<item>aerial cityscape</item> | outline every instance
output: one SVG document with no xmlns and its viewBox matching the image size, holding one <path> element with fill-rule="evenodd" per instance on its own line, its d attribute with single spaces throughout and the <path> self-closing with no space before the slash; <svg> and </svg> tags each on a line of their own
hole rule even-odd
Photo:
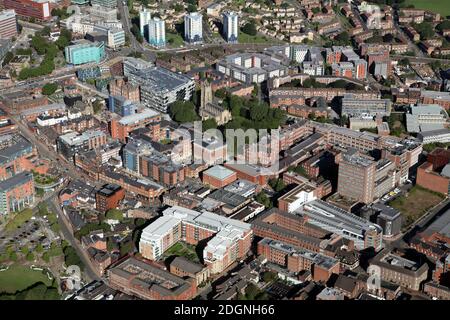
<svg viewBox="0 0 450 320">
<path fill-rule="evenodd" d="M 0 0 L 0 300 L 202 300 L 206 301 L 347 300 L 450 300 L 450 0 L 429 0 Z"/>
</svg>

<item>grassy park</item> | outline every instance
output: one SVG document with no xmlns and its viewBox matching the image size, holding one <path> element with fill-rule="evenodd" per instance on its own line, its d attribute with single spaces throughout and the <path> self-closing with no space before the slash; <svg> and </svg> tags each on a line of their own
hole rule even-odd
<svg viewBox="0 0 450 320">
<path fill-rule="evenodd" d="M 414 5 L 415 8 L 429 10 L 438 13 L 440 13 L 442 17 L 450 16 L 450 6 L 448 2 L 449 1 L 441 0 L 406 0 L 404 5 Z"/>
<path fill-rule="evenodd" d="M 30 267 L 23 266 L 15 264 L 10 266 L 8 270 L 0 272 L 0 292 L 11 293 L 23 290 L 39 282 L 41 282 L 48 286 L 51 286 L 52 282 L 42 271 L 31 270 Z"/>
<path fill-rule="evenodd" d="M 26 209 L 22 211 L 13 215 L 5 227 L 5 231 L 10 232 L 14 231 L 18 228 L 28 220 L 31 218 L 33 213 L 31 209 Z"/>
</svg>

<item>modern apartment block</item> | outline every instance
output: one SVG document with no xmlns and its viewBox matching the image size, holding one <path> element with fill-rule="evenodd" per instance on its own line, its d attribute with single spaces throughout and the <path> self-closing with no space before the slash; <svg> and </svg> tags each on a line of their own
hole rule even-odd
<svg viewBox="0 0 450 320">
<path fill-rule="evenodd" d="M 124 74 L 132 84 L 139 85 L 140 91 L 141 103 L 150 108 L 163 112 L 167 112 L 168 106 L 172 103 L 178 100 L 182 100 L 189 101 L 192 95 L 195 87 L 194 80 L 182 74 L 176 73 L 164 68 L 155 66 L 143 60 L 132 58 L 127 58 L 124 62 Z"/>
<path fill-rule="evenodd" d="M 142 36 L 145 38 L 148 31 L 148 25 L 151 19 L 151 12 L 145 8 L 141 11 L 139 13 L 139 24 L 141 36 Z"/>
<path fill-rule="evenodd" d="M 223 15 L 223 35 L 225 39 L 228 43 L 236 43 L 238 42 L 239 30 L 238 14 L 235 12 L 225 12 Z"/>
<path fill-rule="evenodd" d="M 340 76 L 349 78 L 360 79 L 365 79 L 367 76 L 367 68 L 368 70 L 367 62 L 359 57 L 354 51 L 352 47 L 346 47 L 334 46 L 331 48 L 326 48 L 326 59 L 328 64 L 331 64 L 332 68 L 332 72 L 334 76 Z"/>
<path fill-rule="evenodd" d="M 391 100 L 387 99 L 362 99 L 354 97 L 355 96 L 351 94 L 347 94 L 342 98 L 341 107 L 341 115 L 351 116 L 352 117 L 371 116 L 373 117 L 377 115 L 385 116 L 389 116 L 391 112 L 392 104 Z"/>
<path fill-rule="evenodd" d="M 359 153 L 347 154 L 342 155 L 342 159 L 339 163 L 338 186 L 337 192 L 344 197 L 362 202 L 368 204 L 380 197 L 395 187 L 396 179 L 395 164 L 391 161 L 387 159 L 383 159 L 376 161 Z"/>
<path fill-rule="evenodd" d="M 203 41 L 203 19 L 202 15 L 198 12 L 194 12 L 187 14 L 184 18 L 184 35 L 185 41 L 193 44 L 202 43 Z"/>
<path fill-rule="evenodd" d="M 33 18 L 38 20 L 45 21 L 52 19 L 51 12 L 51 6 L 49 1 L 45 0 L 3 0 L 3 5 L 5 9 L 14 9 L 15 13 L 19 16 L 24 18 L 29 19 Z"/>
<path fill-rule="evenodd" d="M 250 248 L 253 234 L 249 224 L 208 212 L 200 212 L 176 206 L 167 209 L 163 212 L 163 216 L 158 219 L 145 228 L 142 233 L 139 244 L 139 251 L 143 257 L 152 260 L 158 260 L 164 252 L 174 244 L 179 241 L 184 241 L 190 244 L 196 245 L 202 240 L 210 238 L 203 251 L 203 259 L 210 270 L 212 274 L 220 273 L 234 262 L 245 257 Z"/>
<path fill-rule="evenodd" d="M 186 167 L 180 164 L 174 163 L 170 158 L 170 157 L 156 150 L 152 146 L 149 142 L 138 139 L 132 139 L 125 145 L 123 152 L 123 163 L 125 168 L 129 170 L 167 186 L 173 186 L 185 180 L 186 176 Z"/>
<path fill-rule="evenodd" d="M 381 227 L 375 224 L 368 222 L 367 220 L 350 213 L 322 200 L 315 200 L 306 204 L 295 212 L 308 218 L 308 222 L 318 227 L 341 236 L 354 242 L 355 247 L 359 250 L 369 248 L 373 248 L 377 251 L 382 248 L 382 240 L 383 232 Z"/>
<path fill-rule="evenodd" d="M 217 71 L 234 79 L 248 84 L 253 83 L 260 83 L 271 78 L 284 76 L 288 74 L 288 67 L 279 60 L 274 58 L 269 55 L 258 53 L 237 53 L 225 57 L 224 59 L 217 62 L 216 67 Z"/>
<path fill-rule="evenodd" d="M 0 11 L 0 38 L 7 39 L 9 39 L 18 35 L 17 21 L 16 14 L 13 8 L 8 10 Z"/>
<path fill-rule="evenodd" d="M 33 174 L 29 172 L 24 171 L 9 178 L 0 182 L 0 214 L 4 215 L 16 211 L 20 211 L 33 204 L 34 200 L 35 192 Z"/>
<path fill-rule="evenodd" d="M 148 36 L 147 40 L 149 44 L 157 48 L 161 48 L 165 46 L 166 45 L 165 26 L 165 21 L 156 17 L 152 19 L 151 19 L 148 24 Z"/>
<path fill-rule="evenodd" d="M 58 152 L 62 154 L 66 159 L 72 158 L 77 152 L 87 150 L 98 148 L 106 144 L 107 139 L 106 135 L 103 131 L 97 130 L 88 130 L 80 134 L 76 132 L 67 133 L 67 134 L 59 136 L 57 140 L 57 144 Z"/>
<path fill-rule="evenodd" d="M 81 64 L 94 62 L 98 63 L 104 58 L 105 54 L 105 44 L 102 42 L 88 43 L 90 42 L 84 42 L 76 44 L 67 46 L 65 49 L 65 56 L 67 63 L 75 65 L 79 65 Z"/>
</svg>

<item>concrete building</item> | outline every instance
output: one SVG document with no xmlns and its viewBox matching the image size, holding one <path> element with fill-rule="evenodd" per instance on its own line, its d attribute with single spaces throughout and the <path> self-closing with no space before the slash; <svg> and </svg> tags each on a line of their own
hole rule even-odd
<svg viewBox="0 0 450 320">
<path fill-rule="evenodd" d="M 417 137 L 423 144 L 438 143 L 449 143 L 450 141 L 450 130 L 447 128 L 443 128 L 445 129 L 441 129 L 428 131 L 418 133 Z"/>
<path fill-rule="evenodd" d="M 108 103 L 108 107 L 111 112 L 116 113 L 122 117 L 129 116 L 136 113 L 137 109 L 137 108 L 136 104 L 122 96 L 118 96 L 110 95 L 109 98 Z"/>
<path fill-rule="evenodd" d="M 97 5 L 109 8 L 113 8 L 117 7 L 117 1 L 113 0 L 91 0 L 91 5 Z"/>
<path fill-rule="evenodd" d="M 17 21 L 16 14 L 13 8 L 8 10 L 0 11 L 0 38 L 5 39 L 9 39 L 18 35 Z"/>
<path fill-rule="evenodd" d="M 125 45 L 125 32 L 123 29 L 115 28 L 108 28 L 107 33 L 107 46 L 110 48 L 115 49 L 124 45 Z"/>
<path fill-rule="evenodd" d="M 151 12 L 145 8 L 143 10 L 139 12 L 139 24 L 141 36 L 143 36 L 145 39 L 148 31 L 148 26 L 150 22 L 151 18 Z"/>
<path fill-rule="evenodd" d="M 391 112 L 392 104 L 391 100 L 387 99 L 365 99 L 357 98 L 351 94 L 347 94 L 342 98 L 341 107 L 341 115 L 344 115 L 352 117 L 360 117 L 364 115 L 373 117 L 377 115 L 385 116 L 389 116 Z"/>
<path fill-rule="evenodd" d="M 382 248 L 382 228 L 375 224 L 371 223 L 366 220 L 321 200 L 315 200 L 305 204 L 302 208 L 297 210 L 295 213 L 308 217 L 308 222 L 316 226 L 328 231 L 339 235 L 354 242 L 356 248 L 359 250 L 372 247 L 377 251 Z"/>
<path fill-rule="evenodd" d="M 255 53 L 238 53 L 227 56 L 222 60 L 218 61 L 215 68 L 221 73 L 231 77 L 231 78 L 248 84 L 253 83 L 260 83 L 271 78 L 280 77 L 287 75 L 287 65 L 283 64 L 280 60 L 265 54 Z"/>
<path fill-rule="evenodd" d="M 425 132 L 430 131 L 438 130 L 442 129 L 447 126 L 448 119 L 448 115 L 444 108 L 436 104 L 432 105 L 419 104 L 415 106 L 411 105 L 409 109 L 409 113 L 406 114 L 406 123 L 407 131 L 411 133 Z"/>
<path fill-rule="evenodd" d="M 170 104 L 178 100 L 182 100 L 189 101 L 196 86 L 194 80 L 182 74 L 175 73 L 167 69 L 155 66 L 143 60 L 132 58 L 127 58 L 124 62 L 124 74 L 132 84 L 140 86 L 140 91 L 141 103 L 148 107 L 165 113 Z"/>
<path fill-rule="evenodd" d="M 109 285 L 113 288 L 130 295 L 146 300 L 189 300 L 195 297 L 197 291 L 195 279 L 185 280 L 152 264 L 130 257 L 116 265 L 108 270 Z"/>
<path fill-rule="evenodd" d="M 194 44 L 203 43 L 203 19 L 202 15 L 198 12 L 191 12 L 193 13 L 186 14 L 184 18 L 184 35 L 185 41 Z"/>
<path fill-rule="evenodd" d="M 35 192 L 33 174 L 25 171 L 20 173 L 0 182 L 0 214 L 5 215 L 15 211 L 20 211 L 32 205 L 34 201 Z"/>
<path fill-rule="evenodd" d="M 337 192 L 344 197 L 362 202 L 367 204 L 382 196 L 396 186 L 396 181 L 395 164 L 391 161 L 387 159 L 383 159 L 376 161 L 368 157 L 358 153 L 347 153 L 342 156 L 342 160 L 339 162 L 338 185 Z"/>
<path fill-rule="evenodd" d="M 428 265 L 425 263 L 418 263 L 388 250 L 384 249 L 371 261 L 367 272 L 370 274 L 377 268 L 380 272 L 381 281 L 382 280 L 398 284 L 402 287 L 416 291 L 419 291 L 423 282 L 428 278 Z"/>
<path fill-rule="evenodd" d="M 225 39 L 228 43 L 237 43 L 238 41 L 239 31 L 239 27 L 238 14 L 235 12 L 225 12 L 223 15 L 223 35 Z"/>
<path fill-rule="evenodd" d="M 165 28 L 165 21 L 155 17 L 155 18 L 151 19 L 148 24 L 148 36 L 147 40 L 149 44 L 157 48 L 161 48 L 165 46 L 166 45 Z"/>
<path fill-rule="evenodd" d="M 84 42 L 78 44 L 70 45 L 65 48 L 65 56 L 67 63 L 75 65 L 79 65 L 81 64 L 94 62 L 98 63 L 104 58 L 105 54 L 105 45 L 103 42 L 89 43 Z"/>
<path fill-rule="evenodd" d="M 166 250 L 175 243 L 179 241 L 184 241 L 190 244 L 196 245 L 200 241 L 211 237 L 203 251 L 203 258 L 212 275 L 221 272 L 234 262 L 245 257 L 250 248 L 253 233 L 249 224 L 232 219 L 227 218 L 208 212 L 200 212 L 175 206 L 167 209 L 163 212 L 163 216 L 158 219 L 145 228 L 142 233 L 139 244 L 139 251 L 143 257 L 152 260 L 159 259 Z"/>
<path fill-rule="evenodd" d="M 77 153 L 84 150 L 89 150 L 93 149 L 98 148 L 105 144 L 107 139 L 106 135 L 103 131 L 97 130 L 89 130 L 82 133 L 73 132 L 63 135 L 59 136 L 57 140 L 57 146 L 58 152 L 62 154 L 66 159 L 70 159 Z"/>
<path fill-rule="evenodd" d="M 293 189 L 279 198 L 278 199 L 278 209 L 288 212 L 293 212 L 301 207 L 304 203 L 312 201 L 318 198 L 316 188 L 308 184 L 302 184 L 297 186 Z"/>
</svg>

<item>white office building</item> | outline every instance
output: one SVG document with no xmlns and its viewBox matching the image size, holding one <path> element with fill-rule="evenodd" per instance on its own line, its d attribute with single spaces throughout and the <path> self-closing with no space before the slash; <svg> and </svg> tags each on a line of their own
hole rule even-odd
<svg viewBox="0 0 450 320">
<path fill-rule="evenodd" d="M 200 43 L 203 41 L 202 30 L 202 16 L 199 12 L 194 12 L 189 14 L 184 17 L 185 39 L 187 42 L 195 44 L 196 43 Z"/>
<path fill-rule="evenodd" d="M 146 9 L 142 10 L 144 11 L 140 11 L 139 16 L 140 31 L 141 35 L 145 37 L 146 30 L 148 27 L 149 23 L 151 19 L 151 12 Z"/>
<path fill-rule="evenodd" d="M 147 40 L 149 43 L 151 45 L 158 48 L 164 47 L 166 45 L 165 30 L 165 21 L 155 17 L 149 21 L 148 28 L 148 36 Z"/>
<path fill-rule="evenodd" d="M 238 23 L 238 14 L 235 12 L 227 12 L 223 14 L 223 35 L 226 41 L 230 43 L 237 43 L 238 41 L 239 24 Z"/>
</svg>

